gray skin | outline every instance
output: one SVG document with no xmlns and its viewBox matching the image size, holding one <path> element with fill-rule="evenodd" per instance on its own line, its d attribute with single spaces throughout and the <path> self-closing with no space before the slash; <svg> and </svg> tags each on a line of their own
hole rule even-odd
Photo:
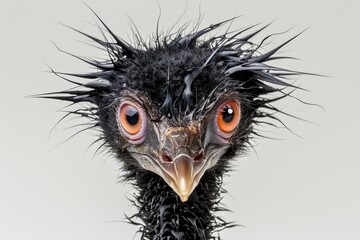
<svg viewBox="0 0 360 240">
<path fill-rule="evenodd" d="M 117 120 L 120 133 L 128 142 L 124 147 L 139 164 L 145 169 L 153 172 L 162 177 L 165 181 L 179 196 L 183 202 L 187 201 L 189 197 L 199 182 L 206 170 L 214 166 L 229 147 L 232 134 L 236 132 L 236 127 L 233 132 L 219 134 L 219 129 L 216 122 L 217 116 L 221 110 L 221 104 L 229 100 L 230 93 L 226 98 L 221 96 L 206 116 L 199 120 L 193 119 L 187 122 L 184 118 L 175 120 L 164 117 L 155 121 L 153 119 L 157 114 L 154 106 L 151 106 L 151 101 L 142 95 L 140 99 L 139 93 L 134 93 L 127 91 L 122 94 L 121 102 L 118 105 Z M 127 133 L 121 123 L 120 118 L 120 108 L 124 105 L 129 105 L 137 110 L 141 121 L 140 133 L 136 136 L 132 136 Z M 231 99 L 238 102 L 240 109 L 240 103 L 239 99 Z"/>
</svg>

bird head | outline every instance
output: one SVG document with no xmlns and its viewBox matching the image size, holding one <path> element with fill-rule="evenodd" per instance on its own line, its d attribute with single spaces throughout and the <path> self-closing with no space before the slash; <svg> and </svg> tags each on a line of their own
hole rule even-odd
<svg viewBox="0 0 360 240">
<path fill-rule="evenodd" d="M 268 52 L 260 53 L 261 45 L 250 42 L 251 38 L 266 27 L 245 35 L 252 27 L 231 34 L 227 33 L 208 39 L 201 39 L 205 34 L 227 23 L 233 19 L 218 23 L 211 26 L 185 35 L 180 31 L 175 34 L 155 36 L 154 46 L 148 46 L 140 41 L 137 47 L 132 46 L 115 35 L 99 18 L 114 41 L 102 40 L 76 30 L 97 43 L 109 53 L 109 60 L 101 61 L 78 58 L 97 68 L 97 72 L 85 74 L 53 73 L 88 79 L 92 80 L 85 83 L 72 82 L 78 85 L 76 89 L 47 94 L 42 96 L 78 103 L 89 103 L 88 107 L 69 112 L 87 117 L 94 121 L 94 127 L 100 127 L 103 140 L 126 165 L 130 165 L 141 171 L 150 171 L 158 175 L 169 185 L 182 201 L 186 202 L 206 171 L 218 165 L 226 167 L 231 158 L 238 152 L 244 149 L 253 131 L 253 126 L 260 118 L 272 116 L 271 113 L 263 112 L 261 107 L 276 111 L 269 103 L 287 95 L 281 90 L 285 87 L 295 87 L 284 81 L 283 76 L 297 74 L 291 71 L 271 66 L 266 63 L 275 59 L 274 54 L 290 40 Z M 268 93 L 281 93 L 281 97 L 274 99 L 265 98 Z"/>
</svg>

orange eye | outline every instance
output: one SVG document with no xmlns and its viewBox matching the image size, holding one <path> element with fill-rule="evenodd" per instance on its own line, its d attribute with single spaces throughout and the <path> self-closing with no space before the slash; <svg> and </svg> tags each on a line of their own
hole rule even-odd
<svg viewBox="0 0 360 240">
<path fill-rule="evenodd" d="M 128 104 L 123 104 L 120 109 L 120 115 L 119 119 L 123 129 L 127 134 L 131 135 L 135 135 L 139 133 L 142 128 L 142 117 L 138 110 L 135 106 Z"/>
<path fill-rule="evenodd" d="M 230 133 L 235 130 L 236 126 L 237 127 L 240 120 L 240 109 L 239 104 L 238 102 L 234 100 L 230 100 L 221 105 L 218 110 L 217 117 L 217 123 L 219 130 L 220 130 L 225 133 Z"/>
</svg>

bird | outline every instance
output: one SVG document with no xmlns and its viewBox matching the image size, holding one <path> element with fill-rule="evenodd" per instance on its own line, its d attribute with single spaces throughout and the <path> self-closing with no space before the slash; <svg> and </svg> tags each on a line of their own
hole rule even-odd
<svg viewBox="0 0 360 240">
<path fill-rule="evenodd" d="M 80 131 L 95 128 L 99 130 L 99 137 L 95 142 L 102 142 L 101 146 L 109 150 L 121 164 L 122 178 L 133 186 L 136 192 L 131 202 L 136 206 L 137 212 L 131 216 L 126 216 L 129 222 L 140 227 L 138 231 L 142 240 L 153 239 L 159 240 L 184 239 L 220 239 L 220 231 L 237 224 L 224 220 L 217 215 L 226 209 L 221 203 L 222 196 L 226 191 L 222 186 L 223 178 L 232 168 L 238 157 L 246 153 L 252 146 L 251 141 L 256 137 L 263 135 L 255 128 L 260 125 L 275 126 L 274 121 L 284 124 L 274 113 L 285 113 L 274 106 L 274 102 L 287 97 L 295 90 L 301 88 L 287 81 L 289 77 L 301 74 L 297 71 L 286 69 L 272 65 L 275 60 L 291 58 L 277 54 L 280 49 L 297 37 L 300 33 L 270 50 L 265 50 L 267 40 L 276 34 L 270 34 L 257 43 L 251 40 L 271 24 L 263 26 L 253 25 L 234 31 L 227 30 L 222 34 L 208 36 L 215 30 L 232 23 L 236 18 L 228 19 L 201 29 L 197 28 L 188 30 L 184 26 L 173 32 L 159 33 L 158 29 L 147 44 L 136 32 L 136 43 L 131 44 L 115 34 L 95 12 L 94 13 L 101 25 L 100 30 L 111 36 L 99 38 L 69 27 L 95 43 L 107 53 L 108 59 L 88 59 L 67 53 L 97 69 L 89 73 L 73 73 L 50 71 L 73 84 L 75 88 L 42 94 L 42 98 L 61 100 L 78 107 L 74 110 L 69 110 L 66 116 L 73 115 L 86 118 L 91 125 Z M 85 83 L 73 80 L 75 78 L 85 79 Z"/>
</svg>

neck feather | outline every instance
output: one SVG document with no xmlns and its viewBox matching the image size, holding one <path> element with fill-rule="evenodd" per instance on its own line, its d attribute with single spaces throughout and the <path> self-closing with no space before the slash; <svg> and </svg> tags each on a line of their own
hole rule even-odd
<svg viewBox="0 0 360 240">
<path fill-rule="evenodd" d="M 142 240 L 152 239 L 157 240 L 174 239 L 178 240 L 183 239 L 197 239 L 201 240 L 210 239 L 220 239 L 218 231 L 232 225 L 213 215 L 215 212 L 226 210 L 219 206 L 220 194 L 225 191 L 221 189 L 222 179 L 222 174 L 214 170 L 206 172 L 187 202 L 181 202 L 180 198 L 174 192 L 165 182 L 162 178 L 155 174 L 148 171 L 139 171 L 139 169 L 127 169 L 129 174 L 126 179 L 132 179 L 134 185 L 138 191 L 133 202 L 138 207 L 138 213 L 128 218 L 132 224 L 141 225 L 140 230 Z"/>
</svg>

